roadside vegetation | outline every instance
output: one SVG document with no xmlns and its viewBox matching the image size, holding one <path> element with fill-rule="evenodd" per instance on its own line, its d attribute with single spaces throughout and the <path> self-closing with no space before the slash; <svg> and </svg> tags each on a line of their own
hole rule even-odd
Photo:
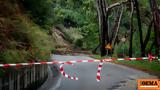
<svg viewBox="0 0 160 90">
<path fill-rule="evenodd" d="M 153 23 L 153 19 L 151 2 L 144 0 L 138 1 L 138 9 L 136 6 L 136 4 L 132 5 L 133 3 L 137 1 L 138 0 L 108 0 L 104 0 L 102 4 L 98 3 L 103 7 L 112 6 L 114 7 L 110 10 L 109 11 L 105 11 L 109 13 L 104 13 L 104 16 L 108 14 L 104 20 L 108 20 L 108 25 L 108 29 L 104 27 L 104 29 L 109 33 L 102 33 L 107 35 L 109 37 L 104 39 L 105 45 L 109 45 L 112 41 L 112 50 L 104 50 L 105 53 L 106 51 L 106 55 L 108 55 L 112 54 L 114 56 L 121 56 L 125 57 L 130 56 L 136 57 L 141 56 L 145 54 L 151 53 L 155 55 L 157 55 L 158 50 L 158 46 L 154 42 L 159 42 L 154 40 L 158 37 L 155 33 L 155 31 Z M 98 12 L 97 8 L 101 8 L 97 6 L 97 2 L 101 2 L 103 0 L 78 0 L 80 1 L 69 0 L 65 1 L 61 0 L 57 1 L 58 0 L 53 0 L 53 4 L 54 16 L 56 18 L 54 21 L 56 26 L 58 26 L 63 31 L 67 32 L 68 34 L 67 36 L 72 43 L 76 46 L 78 45 L 82 49 L 90 50 L 94 53 L 102 54 L 101 53 L 102 44 L 101 37 L 102 35 L 101 30 L 103 25 L 99 25 L 99 23 L 103 23 L 99 21 Z M 80 33 L 79 38 L 77 38 L 79 36 L 72 34 L 74 33 L 69 32 L 70 30 L 75 32 L 79 32 Z M 73 40 L 73 36 L 78 36 L 76 37 L 77 39 L 78 40 Z M 156 5 L 159 6 L 160 1 L 157 1 Z M 138 16 L 137 15 L 137 8 L 140 12 Z M 126 39 L 123 42 L 122 39 Z M 140 18 L 141 19 L 137 19 L 137 17 Z M 103 46 L 103 50 L 104 48 L 106 46 Z M 105 22 L 107 26 L 107 23 Z"/>
<path fill-rule="evenodd" d="M 159 32 L 159 29 L 155 29 L 156 27 L 153 22 L 154 15 L 152 13 L 152 6 L 153 2 L 150 0 L 116 0 L 84 0 L 86 1 L 80 0 L 78 1 L 68 0 L 65 2 L 62 0 L 57 1 L 55 0 L 54 3 L 55 16 L 59 19 L 57 23 L 62 25 L 64 27 L 69 29 L 73 27 L 75 31 L 79 31 L 81 33 L 82 37 L 78 39 L 76 43 L 74 41 L 74 44 L 78 44 L 82 49 L 86 49 L 92 51 L 98 55 L 93 55 L 93 57 L 100 59 L 108 57 L 108 56 L 124 58 L 122 57 L 138 57 L 147 56 L 148 53 L 158 56 L 159 55 L 158 50 L 159 50 L 158 41 L 154 41 L 158 38 L 155 31 Z M 160 62 L 156 61 L 150 62 L 146 61 L 118 61 L 114 63 L 116 63 L 134 67 L 136 67 L 143 70 L 152 71 L 158 73 L 159 73 L 160 70 L 159 65 L 160 67 Z M 106 13 L 102 14 L 103 10 L 99 11 L 101 15 L 105 17 L 102 21 L 104 20 L 101 24 L 109 22 L 108 23 L 108 25 L 106 24 L 98 26 L 98 12 L 97 8 L 106 7 L 111 6 L 111 8 L 113 4 L 113 8 Z M 103 45 L 102 47 L 102 43 L 103 41 L 105 46 L 106 45 L 108 44 L 112 44 L 111 52 L 110 50 L 104 50 L 103 55 L 103 57 L 100 56 L 101 52 L 101 48 L 105 49 Z M 102 35 L 102 34 L 107 35 L 108 35 L 108 39 L 107 36 L 101 41 L 100 39 Z M 155 6 L 157 5 L 159 9 L 160 2 L 156 0 Z M 70 37 L 71 33 L 67 35 Z M 105 21 L 105 20 L 109 20 L 106 22 Z M 99 5 L 99 7 L 96 6 Z M 107 27 L 104 26 L 107 25 Z"/>
<path fill-rule="evenodd" d="M 136 69 L 141 70 L 145 72 L 149 73 L 153 75 L 155 75 L 159 77 L 160 77 L 160 61 L 155 61 L 155 60 L 151 62 L 148 60 L 144 60 L 142 61 L 113 61 L 113 63 L 122 65 Z M 105 56 L 106 57 L 102 57 L 99 55 L 93 55 L 90 57 L 101 60 L 105 58 L 109 58 Z"/>
<path fill-rule="evenodd" d="M 32 61 L 41 59 L 42 60 L 48 60 L 50 57 L 51 51 L 54 47 L 54 41 L 53 43 L 50 37 L 47 33 L 47 29 L 42 27 L 34 22 L 28 15 L 29 14 L 24 11 L 26 11 L 23 6 L 21 1 L 15 0 L 0 0 L 0 5 L 1 3 L 0 10 L 1 8 L 0 13 L 0 62 L 2 63 L 6 63 L 25 62 Z"/>
<path fill-rule="evenodd" d="M 147 72 L 151 73 L 149 74 L 158 75 L 156 76 L 160 77 L 160 62 L 156 61 L 150 62 L 148 60 L 144 60 L 142 61 L 115 61 L 115 63 L 123 65 L 137 69 Z"/>
</svg>

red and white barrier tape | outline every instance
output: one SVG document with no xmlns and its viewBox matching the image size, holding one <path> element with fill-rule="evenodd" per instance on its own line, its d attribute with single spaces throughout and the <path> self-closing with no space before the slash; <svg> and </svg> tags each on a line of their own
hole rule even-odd
<svg viewBox="0 0 160 90">
<path fill-rule="evenodd" d="M 98 83 L 101 79 L 101 73 L 103 62 L 100 62 L 98 66 L 97 74 L 96 79 Z"/>
<path fill-rule="evenodd" d="M 61 64 L 60 67 L 60 71 L 63 76 L 70 79 L 74 80 L 78 80 L 78 77 L 73 77 L 65 73 L 64 68 L 63 69 L 64 64 Z"/>
<path fill-rule="evenodd" d="M 158 60 L 158 57 L 153 57 L 152 55 L 148 55 L 148 57 L 136 58 L 108 58 L 101 60 L 96 60 L 98 59 L 92 60 L 84 60 L 70 61 L 55 61 L 57 60 L 50 62 L 43 61 L 39 62 L 24 63 L 10 64 L 0 64 L 0 67 L 6 68 L 13 67 L 29 66 L 34 65 L 40 65 L 49 64 L 47 65 L 54 64 L 61 64 L 60 67 L 60 71 L 63 76 L 70 79 L 74 80 L 78 80 L 78 77 L 72 77 L 65 73 L 63 66 L 65 64 L 71 64 L 78 63 L 93 62 L 100 62 L 98 66 L 98 69 L 96 78 L 98 82 L 101 80 L 101 74 L 100 76 L 101 72 L 101 71 L 103 63 L 104 62 L 109 62 L 117 60 L 119 61 L 126 60 L 132 61 L 135 60 L 139 60 L 137 61 L 142 60 L 148 59 L 150 62 L 154 60 L 153 59 L 157 58 Z"/>
<path fill-rule="evenodd" d="M 92 62 L 100 62 L 100 60 L 96 59 L 92 60 L 84 60 L 70 61 L 57 61 L 55 60 L 50 62 L 42 61 L 38 62 L 24 63 L 19 63 L 15 64 L 17 63 L 13 64 L 14 63 L 10 64 L 0 64 L 0 67 L 8 68 L 11 67 L 16 67 L 25 66 L 38 65 L 49 64 L 47 65 L 54 64 L 64 64 L 77 63 Z M 149 61 L 151 61 L 156 58 L 158 57 L 148 56 L 150 57 L 136 58 L 107 58 L 102 60 L 105 62 L 109 62 L 117 60 L 120 61 L 127 60 L 131 61 L 134 60 L 138 60 L 136 61 L 142 60 L 149 59 Z"/>
<path fill-rule="evenodd" d="M 13 67 L 28 66 L 35 65 L 41 65 L 48 64 L 46 65 L 59 64 L 71 64 L 78 63 L 91 62 L 98 62 L 101 60 L 84 60 L 70 61 L 57 61 L 56 60 L 49 62 L 43 61 L 37 62 L 23 63 L 19 63 L 15 64 L 17 63 L 13 64 L 14 63 L 8 64 L 0 64 L 0 67 L 6 68 Z"/>
</svg>

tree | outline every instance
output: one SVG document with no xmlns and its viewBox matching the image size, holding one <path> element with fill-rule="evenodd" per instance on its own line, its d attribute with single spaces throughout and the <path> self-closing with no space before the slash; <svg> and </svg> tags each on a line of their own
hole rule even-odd
<svg viewBox="0 0 160 90">
<path fill-rule="evenodd" d="M 113 46 L 116 40 L 119 29 L 120 24 L 122 15 L 123 13 L 123 7 L 122 5 L 127 3 L 129 1 L 120 2 L 112 4 L 109 6 L 108 7 L 105 1 L 106 0 L 97 0 L 97 11 L 99 19 L 99 23 L 100 37 L 100 44 L 101 44 L 100 46 L 101 56 L 105 56 L 107 53 L 108 51 L 108 55 L 109 53 L 110 55 L 112 50 L 106 50 L 105 46 L 108 45 L 109 45 Z M 114 28 L 112 29 L 112 33 L 110 33 L 109 32 L 108 22 L 110 22 L 107 20 L 109 20 L 108 18 L 112 9 L 116 7 L 119 7 L 117 6 L 122 6 L 121 9 L 122 7 L 120 14 L 119 12 L 116 18 Z M 110 37 L 109 38 L 109 34 L 112 36 Z"/>
<path fill-rule="evenodd" d="M 139 31 L 140 41 L 141 52 L 141 56 L 145 56 L 145 50 L 143 40 L 143 34 L 142 29 L 141 18 L 139 8 L 139 2 L 136 0 L 134 0 L 134 4 L 136 12 L 137 18 L 138 27 Z"/>
<path fill-rule="evenodd" d="M 109 39 L 108 36 L 108 19 L 107 21 L 108 17 L 108 12 L 106 10 L 106 5 L 105 0 L 98 0 L 96 1 L 97 5 L 97 9 L 99 20 L 99 25 L 100 35 L 100 39 L 101 47 L 100 45 L 101 56 L 105 56 L 106 54 L 106 48 L 105 50 L 106 41 L 107 43 Z"/>
<path fill-rule="evenodd" d="M 129 45 L 130 43 L 129 48 L 129 56 L 132 57 L 132 46 L 133 42 L 132 44 L 133 40 L 133 13 L 134 9 L 133 0 L 130 0 L 130 6 L 131 10 L 130 19 L 130 41 Z"/>
<path fill-rule="evenodd" d="M 160 13 L 158 7 L 157 1 L 155 0 L 150 0 L 150 5 L 153 17 L 154 26 L 155 34 L 155 41 L 158 41 L 156 42 L 157 48 L 156 53 L 159 54 L 160 54 Z"/>
<path fill-rule="evenodd" d="M 117 36 L 119 31 L 121 20 L 123 14 L 124 8 L 122 4 L 121 9 L 119 12 L 116 13 L 118 14 L 116 18 L 115 23 L 113 27 L 110 39 L 110 42 L 109 43 L 114 47 Z"/>
<path fill-rule="evenodd" d="M 54 18 L 53 11 L 53 2 L 49 0 L 37 0 L 39 1 L 35 0 L 20 0 L 27 12 L 27 13 L 34 22 L 39 25 L 43 28 L 47 29 L 51 29 L 48 27 L 52 27 L 53 23 L 53 16 Z"/>
</svg>

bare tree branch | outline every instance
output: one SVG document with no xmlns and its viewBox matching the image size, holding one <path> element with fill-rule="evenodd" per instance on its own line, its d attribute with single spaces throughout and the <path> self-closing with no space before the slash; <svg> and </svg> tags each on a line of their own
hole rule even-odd
<svg viewBox="0 0 160 90">
<path fill-rule="evenodd" d="M 120 6 L 124 4 L 128 3 L 128 0 L 121 2 L 119 2 L 115 3 L 109 6 L 107 6 L 109 7 L 105 9 L 110 10 L 115 7 Z"/>
<path fill-rule="evenodd" d="M 120 24 L 123 13 L 124 9 L 123 11 L 124 7 L 122 5 L 121 12 L 117 18 L 116 22 L 113 29 L 113 33 L 114 33 L 112 37 L 114 37 L 111 43 L 113 45 L 114 45 L 117 35 L 119 31 Z"/>
</svg>

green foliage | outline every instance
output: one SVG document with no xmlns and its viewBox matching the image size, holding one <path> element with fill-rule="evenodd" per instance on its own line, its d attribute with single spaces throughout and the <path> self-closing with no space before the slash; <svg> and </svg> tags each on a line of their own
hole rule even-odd
<svg viewBox="0 0 160 90">
<path fill-rule="evenodd" d="M 126 43 L 121 43 L 115 46 L 114 51 L 114 55 L 112 55 L 116 57 L 121 56 L 128 56 L 128 54 L 129 50 L 128 52 L 129 45 L 128 47 L 129 42 L 124 42 Z"/>
<path fill-rule="evenodd" d="M 77 26 L 81 26 L 83 24 L 83 20 L 84 20 L 80 13 L 79 13 L 76 11 L 68 9 L 64 9 L 60 7 L 55 7 L 54 9 L 57 20 L 56 19 L 57 23 L 60 23 L 61 25 L 61 23 L 65 25 L 66 26 L 72 26 L 76 27 Z"/>
<path fill-rule="evenodd" d="M 64 30 L 68 37 L 69 36 L 71 38 L 73 43 L 75 43 L 76 40 L 83 38 L 83 37 L 78 29 L 79 28 L 64 28 Z"/>
<path fill-rule="evenodd" d="M 95 47 L 96 47 L 99 42 L 98 43 L 99 38 L 99 34 L 97 28 L 98 26 L 97 25 L 93 23 L 94 24 L 89 24 L 84 26 L 80 29 L 82 36 L 83 34 L 83 39 L 84 45 L 83 43 L 83 48 L 90 49 L 94 48 Z"/>
<path fill-rule="evenodd" d="M 38 0 L 40 1 L 34 0 L 20 0 L 20 3 L 22 3 L 24 7 L 27 11 L 27 15 L 31 17 L 31 19 L 35 21 L 34 22 L 42 27 L 46 30 L 46 29 L 50 30 L 54 23 L 54 25 L 59 27 L 61 31 L 65 34 L 67 40 L 71 42 L 76 45 L 85 49 L 92 49 L 98 45 L 99 41 L 98 20 L 97 14 L 95 6 L 95 0 L 76 0 L 78 1 L 72 0 Z M 48 39 L 46 35 L 45 36 L 46 32 L 40 28 L 35 25 L 32 26 L 28 25 L 33 31 L 28 31 L 28 29 L 26 29 L 25 25 L 19 25 L 21 30 L 22 28 L 26 30 L 28 32 L 20 31 L 16 31 L 11 34 L 14 36 L 14 40 L 18 41 L 23 41 L 26 43 L 32 43 L 33 46 L 39 48 L 39 49 L 46 45 L 47 46 L 48 41 L 44 39 Z M 148 26 L 150 21 L 152 17 L 150 11 L 150 6 L 148 1 L 144 0 L 140 0 L 140 11 L 142 22 L 143 38 L 143 40 L 146 35 Z M 124 10 L 124 14 L 123 14 L 119 32 L 118 36 L 121 38 L 126 36 L 126 34 L 129 34 L 129 24 L 130 9 L 129 5 L 126 5 Z M 136 16 L 136 13 L 134 13 L 133 21 L 134 31 L 133 42 L 133 56 L 139 56 L 140 54 L 139 33 L 137 28 L 138 28 Z M 121 42 L 114 48 L 115 55 L 122 52 L 127 56 L 128 56 L 129 40 L 129 35 L 128 35 L 127 39 L 127 43 L 123 45 Z M 111 10 L 111 14 L 109 17 L 109 22 L 111 22 L 109 30 L 111 31 L 114 25 L 114 21 L 116 16 L 117 16 L 117 9 L 119 8 L 114 8 L 116 9 Z M 106 0 L 107 4 L 110 5 L 117 2 L 126 1 L 124 0 Z M 149 49 L 152 43 L 154 36 L 153 31 L 152 33 L 150 41 L 149 39 L 149 44 L 147 45 L 146 50 L 150 50 Z M 22 23 L 20 23 L 18 21 L 17 25 Z M 41 30 L 42 32 L 37 31 L 37 30 Z M 121 49 L 125 47 L 125 50 Z M 153 53 L 154 51 L 155 47 L 152 51 Z M 11 7 L 10 9 L 14 12 Z M 44 37 L 43 39 L 39 37 Z M 13 0 L 11 1 L 15 1 L 17 0 Z M 49 50 L 48 48 L 45 50 Z M 29 35 L 27 34 L 30 33 Z M 111 35 L 110 33 L 109 36 Z M 34 36 L 39 36 L 37 37 Z"/>
<path fill-rule="evenodd" d="M 26 62 L 30 59 L 41 59 L 45 60 L 49 59 L 51 49 L 55 46 L 54 45 L 52 41 L 45 31 L 46 30 L 42 29 L 37 25 L 33 23 L 33 21 L 28 19 L 25 15 L 20 12 L 21 10 L 19 7 L 19 5 L 16 0 L 12 0 L 16 2 L 12 3 L 11 2 L 10 0 L 7 0 L 3 2 L 4 4 L 0 7 L 3 8 L 10 8 L 9 4 L 10 5 L 13 6 L 12 9 L 7 9 L 6 12 L 1 13 L 0 24 L 0 49 L 1 47 L 0 56 L 0 62 L 3 63 L 7 63 L 22 62 Z M 13 14 L 8 14 L 8 13 L 12 13 Z M 8 16 L 5 15 L 7 14 Z M 45 55 L 44 53 L 45 51 Z M 34 53 L 36 54 L 33 54 Z"/>
<path fill-rule="evenodd" d="M 14 25 L 16 25 L 15 27 L 20 30 L 18 31 L 21 32 L 25 33 L 24 37 L 25 35 L 26 37 L 25 36 L 26 40 L 22 38 L 21 42 L 27 43 L 30 44 L 30 49 L 31 47 L 32 51 L 28 51 L 29 55 L 31 52 L 32 56 L 31 54 L 30 58 L 48 59 L 50 55 L 49 55 L 50 50 L 52 49 L 53 45 L 54 44 L 50 41 L 52 41 L 51 39 L 44 30 L 40 29 L 39 27 L 35 25 L 31 22 L 26 19 L 23 18 L 25 17 L 21 17 L 20 19 L 19 17 L 19 22 L 14 23 Z M 44 55 L 41 55 L 41 52 L 47 53 L 49 54 Z M 32 54 L 33 51 L 36 54 Z M 25 42 L 26 41 L 28 42 Z"/>
<path fill-rule="evenodd" d="M 62 24 L 67 28 L 69 29 L 64 32 L 69 32 L 69 37 L 71 37 L 73 41 L 73 43 L 74 43 L 78 44 L 76 43 L 80 41 L 75 41 L 78 39 L 77 36 L 80 37 L 82 37 L 79 35 L 72 34 L 71 35 L 72 31 L 77 32 L 77 29 L 83 37 L 82 36 L 83 45 L 79 45 L 83 48 L 87 49 L 91 49 L 95 47 L 98 43 L 98 23 L 97 18 L 96 9 L 94 5 L 95 5 L 95 1 L 93 0 L 80 0 L 78 1 L 68 0 L 64 2 L 63 0 L 54 1 L 55 9 L 54 7 L 55 17 L 58 19 L 54 20 L 59 24 Z M 71 30 L 74 28 L 75 29 L 76 30 Z M 73 27 L 73 28 L 71 28 L 69 27 Z"/>
<path fill-rule="evenodd" d="M 159 63 L 160 65 L 160 63 L 155 62 L 157 61 L 150 62 L 147 60 L 145 61 L 115 61 L 117 62 L 128 65 L 129 66 L 130 66 L 144 70 L 150 71 L 159 72 L 160 70 Z M 155 69 L 155 67 L 156 67 L 156 68 Z"/>
<path fill-rule="evenodd" d="M 99 55 L 93 55 L 90 57 L 101 60 L 108 57 L 105 57 L 107 56 L 102 57 Z"/>
<path fill-rule="evenodd" d="M 56 50 L 55 48 L 51 48 L 50 50 L 52 54 L 54 54 Z"/>
<path fill-rule="evenodd" d="M 5 52 L 0 55 L 1 59 L 2 60 L 4 60 L 1 62 L 9 63 L 13 63 L 18 62 L 16 63 L 21 62 L 25 62 L 27 59 L 26 54 L 27 56 L 27 52 L 23 50 L 23 51 L 18 50 L 14 49 L 16 50 L 12 49 L 9 50 L 10 49 L 8 49 L 6 50 L 5 51 Z"/>
<path fill-rule="evenodd" d="M 82 47 L 83 45 L 83 40 L 82 39 L 78 39 L 75 41 L 75 45 L 79 47 Z"/>
<path fill-rule="evenodd" d="M 29 16 L 34 20 L 37 24 L 46 29 L 50 29 L 52 27 L 54 19 L 53 10 L 53 4 L 52 0 L 37 0 L 39 1 L 35 0 L 21 0 L 21 2 L 22 2 L 24 6 L 28 11 Z"/>
</svg>

